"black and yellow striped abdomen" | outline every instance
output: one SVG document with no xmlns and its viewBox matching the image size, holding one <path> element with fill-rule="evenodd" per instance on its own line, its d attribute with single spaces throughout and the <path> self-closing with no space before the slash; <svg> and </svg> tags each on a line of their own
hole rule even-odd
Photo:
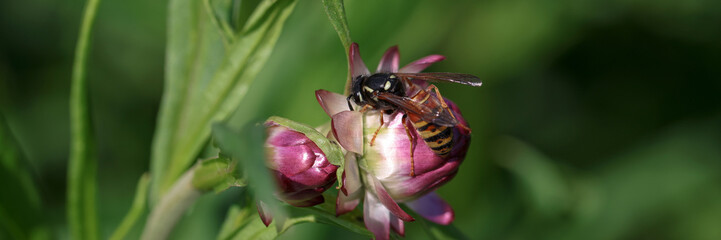
<svg viewBox="0 0 721 240">
<path fill-rule="evenodd" d="M 441 126 L 418 119 L 418 121 L 412 121 L 415 119 L 411 119 L 415 128 L 417 129 L 420 135 L 431 149 L 435 152 L 434 153 L 442 157 L 449 154 L 453 146 L 453 131 L 452 127 Z"/>
</svg>

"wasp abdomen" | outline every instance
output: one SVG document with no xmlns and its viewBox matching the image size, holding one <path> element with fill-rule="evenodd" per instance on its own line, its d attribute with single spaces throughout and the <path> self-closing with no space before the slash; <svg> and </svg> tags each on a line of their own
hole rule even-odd
<svg viewBox="0 0 721 240">
<path fill-rule="evenodd" d="M 453 144 L 453 136 L 452 127 L 441 126 L 421 120 L 413 121 L 414 126 L 418 131 L 420 135 L 431 149 L 432 149 L 434 153 L 440 156 L 444 156 L 449 154 L 452 148 Z"/>
</svg>

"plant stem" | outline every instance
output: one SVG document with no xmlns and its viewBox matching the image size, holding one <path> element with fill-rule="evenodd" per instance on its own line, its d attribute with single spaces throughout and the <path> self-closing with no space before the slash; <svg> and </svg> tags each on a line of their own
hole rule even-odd
<svg viewBox="0 0 721 240">
<path fill-rule="evenodd" d="M 71 239 L 97 239 L 96 190 L 96 171 L 97 161 L 94 157 L 94 141 L 90 115 L 86 74 L 87 56 L 90 43 L 90 36 L 96 13 L 100 0 L 88 0 L 85 7 L 75 54 L 72 76 L 70 99 L 71 145 L 68 170 L 68 200 L 67 207 Z"/>
<path fill-rule="evenodd" d="M 178 222 L 185 212 L 203 193 L 203 191 L 196 189 L 192 183 L 196 168 L 200 165 L 195 165 L 183 174 L 175 183 L 169 191 L 162 197 L 149 216 L 142 234 L 141 239 L 146 240 L 167 239 L 174 226 Z"/>
</svg>

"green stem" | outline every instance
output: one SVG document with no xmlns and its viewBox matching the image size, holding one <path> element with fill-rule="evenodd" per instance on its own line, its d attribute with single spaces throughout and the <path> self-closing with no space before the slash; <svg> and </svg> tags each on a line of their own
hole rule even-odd
<svg viewBox="0 0 721 240">
<path fill-rule="evenodd" d="M 159 203 L 155 206 L 149 216 L 142 234 L 141 239 L 146 240 L 167 239 L 172 230 L 175 225 L 181 218 L 185 212 L 204 192 L 198 189 L 193 186 L 193 180 L 195 172 L 199 165 L 197 164 L 182 175 L 175 183 L 169 191 L 161 198 Z"/>
<path fill-rule="evenodd" d="M 124 239 L 127 234 L 137 221 L 145 210 L 147 205 L 146 206 L 146 201 L 148 189 L 150 178 L 148 173 L 142 175 L 138 183 L 134 200 L 130 209 L 128 213 L 118 227 L 109 238 L 111 240 L 119 240 Z"/>
<path fill-rule="evenodd" d="M 89 111 L 88 90 L 86 75 L 87 56 L 90 43 L 90 36 L 96 13 L 100 0 L 88 0 L 85 7 L 75 54 L 72 76 L 70 99 L 71 145 L 68 172 L 68 216 L 71 238 L 76 239 L 97 239 L 96 192 L 96 169 L 97 163 L 94 157 L 94 142 Z"/>
</svg>

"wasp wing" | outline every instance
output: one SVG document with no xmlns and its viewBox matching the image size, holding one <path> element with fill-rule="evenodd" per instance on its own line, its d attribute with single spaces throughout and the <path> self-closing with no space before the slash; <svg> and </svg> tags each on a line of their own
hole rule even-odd
<svg viewBox="0 0 721 240">
<path fill-rule="evenodd" d="M 457 83 L 476 87 L 480 87 L 482 85 L 482 81 L 477 77 L 473 75 L 460 73 L 436 72 L 431 72 L 427 73 L 393 73 L 397 76 L 409 80 L 420 80 L 432 82 L 446 82 Z"/>
<path fill-rule="evenodd" d="M 420 102 L 408 97 L 400 96 L 386 92 L 378 92 L 377 95 L 378 99 L 386 101 L 407 112 L 406 113 L 415 115 L 427 122 L 443 126 L 453 127 L 458 124 L 458 122 L 447 108 L 443 108 L 441 101 L 434 92 L 427 93 L 431 95 L 424 101 Z"/>
</svg>

